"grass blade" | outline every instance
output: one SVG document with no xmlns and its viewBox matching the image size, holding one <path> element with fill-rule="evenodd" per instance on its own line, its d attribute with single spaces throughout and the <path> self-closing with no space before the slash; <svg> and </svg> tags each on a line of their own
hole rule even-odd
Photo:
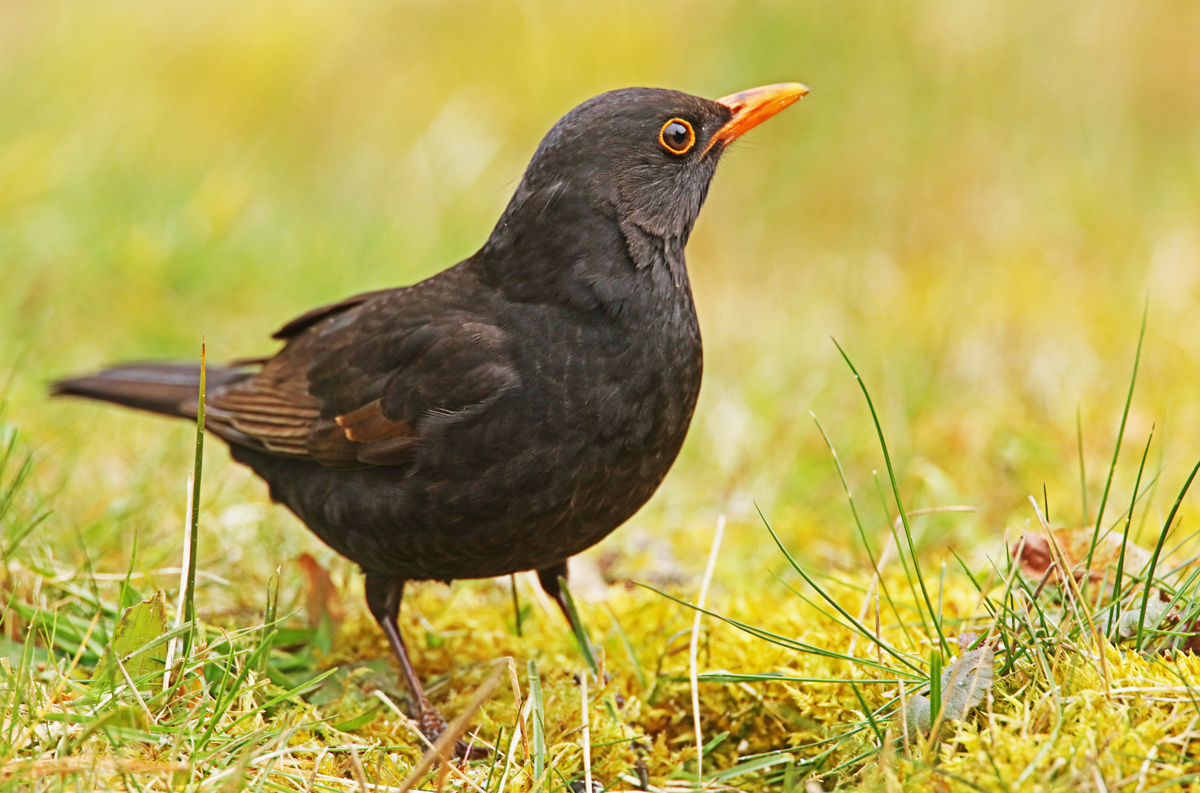
<svg viewBox="0 0 1200 793">
<path fill-rule="evenodd" d="M 206 342 L 202 339 L 196 432 L 192 495 L 190 510 L 191 521 L 189 527 L 191 552 L 188 559 L 186 586 L 184 596 L 184 618 L 192 627 L 185 637 L 182 656 L 186 659 L 190 654 L 194 639 L 195 629 L 195 585 L 198 548 L 198 531 L 205 428 L 206 370 Z"/>
<path fill-rule="evenodd" d="M 1138 372 L 1148 313 L 1148 296 L 1147 296 L 1135 355 L 1135 359 L 1128 392 L 1118 431 L 1113 457 L 1099 506 L 1097 517 L 1090 548 L 1083 569 L 1090 569 L 1096 544 L 1097 544 L 1107 501 L 1114 476 L 1130 409 Z"/>
<path fill-rule="evenodd" d="M 573 634 L 581 652 L 594 676 L 599 674 L 599 666 L 596 656 L 585 627 L 579 616 L 576 604 L 569 588 L 566 577 L 559 576 L 558 581 L 570 619 Z"/>
<path fill-rule="evenodd" d="M 533 737 L 534 780 L 540 780 L 544 773 L 546 744 L 543 695 L 541 683 L 536 663 L 532 658 L 528 663 L 528 683 L 533 704 L 531 716 Z"/>
<path fill-rule="evenodd" d="M 858 632 L 885 652 L 903 663 L 909 663 L 902 653 L 880 639 L 868 627 L 864 625 L 847 611 L 808 574 L 795 560 L 786 549 L 766 518 L 759 509 L 759 513 L 780 550 L 796 572 L 830 605 Z"/>
<path fill-rule="evenodd" d="M 1153 425 L 1140 463 L 1130 506 L 1127 512 L 1120 553 L 1114 580 L 1109 622 L 1111 629 L 1111 640 L 1115 645 L 1119 639 L 1119 625 L 1121 593 L 1122 582 L 1126 552 L 1135 504 L 1138 497 L 1138 492 L 1146 461 L 1154 433 Z"/>
<path fill-rule="evenodd" d="M 951 654 L 950 648 L 933 608 L 932 602 L 918 564 L 909 521 L 903 504 L 890 455 L 878 416 L 864 382 L 846 353 L 835 339 L 835 345 L 852 372 L 867 402 L 881 446 L 892 487 L 894 497 L 902 523 L 921 592 L 940 643 L 947 654 Z"/>
<path fill-rule="evenodd" d="M 1198 461 L 1182 488 L 1165 522 L 1149 564 L 1144 586 L 1142 602 L 1139 617 L 1136 644 L 1136 648 L 1140 652 L 1142 648 L 1145 615 L 1154 578 L 1154 573 L 1167 535 L 1182 502 L 1200 468 L 1200 461 Z"/>
<path fill-rule="evenodd" d="M 773 644 L 799 652 L 811 654 L 860 665 L 890 674 L 902 676 L 914 682 L 923 682 L 925 678 L 923 671 L 914 663 L 903 657 L 898 658 L 909 670 L 893 668 L 867 658 L 858 657 L 813 645 L 757 627 L 710 610 L 702 608 L 643 583 L 636 584 L 686 607 L 695 609 L 709 616 L 716 618 L 737 629 Z"/>
<path fill-rule="evenodd" d="M 877 560 L 870 546 L 855 503 L 853 496 L 836 450 L 824 428 L 814 412 L 810 410 L 810 415 L 813 419 L 834 460 L 837 472 L 852 513 L 860 539 L 869 558 L 880 589 L 898 622 L 908 637 L 908 627 L 901 618 L 884 579 Z"/>
</svg>

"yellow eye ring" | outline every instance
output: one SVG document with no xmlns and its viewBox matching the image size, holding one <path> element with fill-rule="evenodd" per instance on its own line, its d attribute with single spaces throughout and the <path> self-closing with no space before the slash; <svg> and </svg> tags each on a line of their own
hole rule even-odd
<svg viewBox="0 0 1200 793">
<path fill-rule="evenodd" d="M 673 118 L 664 124 L 660 131 L 658 138 L 660 145 L 673 155 L 683 155 L 692 149 L 696 141 L 695 135 L 692 125 L 686 120 L 679 118 Z"/>
</svg>

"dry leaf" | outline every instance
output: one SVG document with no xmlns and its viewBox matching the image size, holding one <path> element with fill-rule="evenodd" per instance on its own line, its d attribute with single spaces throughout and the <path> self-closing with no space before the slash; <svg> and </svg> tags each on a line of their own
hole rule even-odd
<svg viewBox="0 0 1200 793">
<path fill-rule="evenodd" d="M 1122 535 L 1114 531 L 1102 537 L 1096 544 L 1090 567 L 1086 572 L 1083 567 L 1092 543 L 1094 527 L 1055 529 L 1052 533 L 1076 580 L 1082 580 L 1086 574 L 1093 583 L 1103 580 L 1110 587 L 1115 579 L 1115 571 L 1120 559 L 1122 544 Z M 1023 545 L 1020 539 L 1011 552 L 1017 557 L 1025 576 L 1037 582 L 1044 578 L 1055 556 L 1046 534 L 1041 531 L 1032 531 L 1024 534 Z M 1130 542 L 1125 547 L 1124 571 L 1133 575 L 1147 566 L 1151 557 L 1150 552 Z M 1056 583 L 1062 583 L 1057 568 L 1050 579 Z"/>
<path fill-rule="evenodd" d="M 326 619 L 335 632 L 345 618 L 345 610 L 341 603 L 339 593 L 328 572 L 317 560 L 308 553 L 304 553 L 297 560 L 304 578 L 306 615 L 310 627 L 318 628 Z"/>
</svg>

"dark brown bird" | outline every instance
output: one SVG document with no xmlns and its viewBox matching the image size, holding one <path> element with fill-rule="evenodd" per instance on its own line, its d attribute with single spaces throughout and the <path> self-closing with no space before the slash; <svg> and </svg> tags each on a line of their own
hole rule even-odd
<svg viewBox="0 0 1200 793">
<path fill-rule="evenodd" d="M 416 285 L 363 294 L 308 312 L 274 334 L 285 346 L 273 357 L 208 370 L 206 427 L 230 444 L 233 457 L 268 482 L 271 498 L 288 506 L 322 541 L 363 568 L 368 606 L 387 636 L 411 693 L 423 731 L 437 735 L 446 724 L 425 696 L 396 623 L 405 581 L 493 577 L 536 569 L 543 588 L 567 610 L 557 577 L 566 575 L 566 560 L 603 539 L 647 502 L 672 466 L 688 429 L 701 383 L 702 347 L 683 251 L 722 153 L 731 141 L 808 93 L 799 83 L 755 88 L 713 101 L 670 90 L 634 88 L 603 93 L 570 111 L 545 136 L 491 236 L 475 255 Z M 193 420 L 197 413 L 199 368 L 189 363 L 140 363 L 57 382 L 52 390 Z"/>
</svg>

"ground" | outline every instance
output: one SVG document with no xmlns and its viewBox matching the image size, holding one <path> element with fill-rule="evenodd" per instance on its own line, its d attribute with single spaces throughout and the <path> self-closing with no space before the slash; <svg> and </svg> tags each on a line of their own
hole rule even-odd
<svg viewBox="0 0 1200 793">
<path fill-rule="evenodd" d="M 1171 790 L 1197 774 L 1193 570 L 1196 494 L 1185 496 L 1166 535 L 1149 603 L 1174 599 L 1173 637 L 1154 634 L 1148 653 L 1109 640 L 1106 587 L 1020 574 L 1008 561 L 1025 532 L 1044 537 L 1031 495 L 1053 529 L 1110 528 L 1152 553 L 1200 450 L 1200 66 L 1200 7 L 1170 0 L 1057 5 L 1021 0 L 771 3 L 559 3 L 223 2 L 188 6 L 109 0 L 0 7 L 0 405 L 0 515 L 6 604 L 0 751 L 3 784 L 19 788 L 351 788 L 401 784 L 422 750 L 384 698 L 405 708 L 384 644 L 362 607 L 360 576 L 267 500 L 265 489 L 212 441 L 204 458 L 195 603 L 201 621 L 184 686 L 135 698 L 117 676 L 162 677 L 154 668 L 95 670 L 124 610 L 162 590 L 169 624 L 178 605 L 194 427 L 44 396 L 49 379 L 112 361 L 159 357 L 224 360 L 273 351 L 268 335 L 294 314 L 359 291 L 416 281 L 468 255 L 484 240 L 541 135 L 569 107 L 602 90 L 641 83 L 717 96 L 768 82 L 802 80 L 814 93 L 749 136 L 725 158 L 687 252 L 707 351 L 701 406 L 679 462 L 651 504 L 585 558 L 575 596 L 605 666 L 592 674 L 558 615 L 519 579 L 520 635 L 509 581 L 422 585 L 407 604 L 402 625 L 445 713 L 462 713 L 498 658 L 513 657 L 522 704 L 540 681 L 545 740 L 535 741 L 536 707 L 528 705 L 525 749 L 509 676 L 468 722 L 497 751 L 467 774 L 482 789 L 556 789 L 582 772 L 580 682 L 588 680 L 592 776 L 605 786 L 691 787 L 696 774 L 689 640 L 697 599 L 719 514 L 728 520 L 696 642 L 701 727 L 706 781 L 743 787 L 1031 790 Z M 904 679 L 906 701 L 960 655 L 964 633 L 996 650 L 995 682 L 980 705 L 929 740 L 891 717 Z M 884 553 L 900 508 L 973 507 L 913 517 L 898 556 Z M 1124 573 L 1121 618 L 1140 612 L 1140 568 Z M 867 401 L 834 339 L 863 377 L 890 455 L 889 468 Z M 879 643 L 869 589 L 883 555 Z M 262 629 L 270 593 L 278 592 L 276 634 Z"/>
</svg>

